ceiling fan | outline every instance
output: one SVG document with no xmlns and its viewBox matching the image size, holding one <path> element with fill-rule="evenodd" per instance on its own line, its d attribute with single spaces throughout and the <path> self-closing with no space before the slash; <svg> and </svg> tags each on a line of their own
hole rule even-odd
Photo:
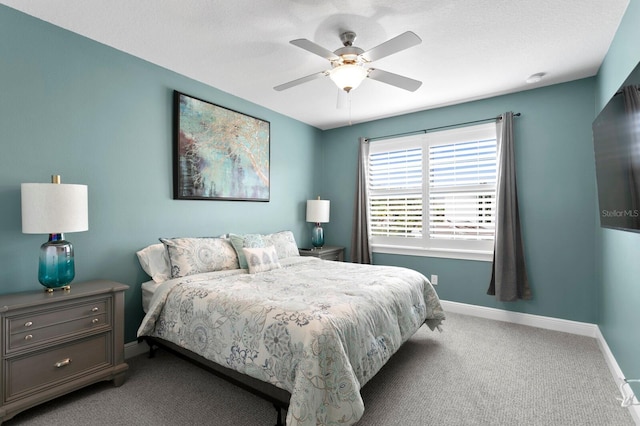
<svg viewBox="0 0 640 426">
<path fill-rule="evenodd" d="M 340 89 L 348 93 L 359 86 L 366 77 L 409 91 L 416 91 L 423 82 L 375 68 L 368 68 L 369 63 L 380 59 L 421 43 L 421 39 L 414 32 L 408 31 L 393 38 L 367 51 L 353 45 L 357 34 L 351 31 L 347 31 L 340 34 L 340 39 L 344 46 L 333 52 L 307 39 L 297 39 L 289 42 L 294 45 L 327 59 L 331 64 L 331 69 L 312 74 L 274 87 L 275 91 L 281 91 L 319 78 L 328 76 Z"/>
</svg>

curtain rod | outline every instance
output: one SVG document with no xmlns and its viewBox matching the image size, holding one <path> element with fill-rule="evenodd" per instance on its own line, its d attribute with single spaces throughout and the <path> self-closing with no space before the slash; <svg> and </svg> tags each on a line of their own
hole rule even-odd
<svg viewBox="0 0 640 426">
<path fill-rule="evenodd" d="M 416 134 L 425 134 L 431 131 L 440 130 L 448 128 L 457 127 L 485 122 L 494 120 L 501 119 L 501 114 L 500 116 L 482 119 L 460 123 L 442 126 L 419 130 L 396 134 L 368 138 L 364 138 L 366 142 L 370 142 L 375 140 L 384 139 L 402 136 L 406 136 Z M 518 112 L 513 114 L 514 117 L 518 117 L 522 114 Z"/>
</svg>

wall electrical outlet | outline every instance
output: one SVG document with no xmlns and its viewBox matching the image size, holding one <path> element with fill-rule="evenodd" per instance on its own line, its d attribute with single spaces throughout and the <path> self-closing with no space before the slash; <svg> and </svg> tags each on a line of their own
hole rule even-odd
<svg viewBox="0 0 640 426">
<path fill-rule="evenodd" d="M 438 284 L 438 275 L 431 275 L 430 280 L 431 284 L 435 286 L 439 285 Z"/>
</svg>

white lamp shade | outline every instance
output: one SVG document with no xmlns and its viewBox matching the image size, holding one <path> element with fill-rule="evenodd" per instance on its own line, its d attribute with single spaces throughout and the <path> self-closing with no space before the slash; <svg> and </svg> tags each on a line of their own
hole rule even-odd
<svg viewBox="0 0 640 426">
<path fill-rule="evenodd" d="M 316 200 L 307 200 L 306 213 L 306 221 L 316 223 L 328 223 L 330 218 L 330 200 L 324 200 L 318 199 Z"/>
<path fill-rule="evenodd" d="M 87 185 L 43 183 L 22 183 L 21 188 L 22 232 L 29 234 L 49 234 L 84 231 L 88 230 L 88 192 Z"/>
</svg>

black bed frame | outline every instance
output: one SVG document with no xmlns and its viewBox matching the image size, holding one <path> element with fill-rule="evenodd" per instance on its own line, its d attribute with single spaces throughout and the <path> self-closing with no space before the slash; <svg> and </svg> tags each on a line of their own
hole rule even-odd
<svg viewBox="0 0 640 426">
<path fill-rule="evenodd" d="M 282 413 L 288 409 L 291 394 L 287 391 L 268 383 L 240 373 L 236 371 L 222 366 L 199 355 L 168 341 L 153 337 L 148 336 L 144 336 L 138 339 L 140 341 L 144 340 L 149 346 L 149 358 L 153 358 L 157 349 L 162 348 L 212 373 L 237 386 L 252 393 L 269 402 L 272 403 L 277 412 L 277 422 L 275 426 L 284 426 Z"/>
</svg>

